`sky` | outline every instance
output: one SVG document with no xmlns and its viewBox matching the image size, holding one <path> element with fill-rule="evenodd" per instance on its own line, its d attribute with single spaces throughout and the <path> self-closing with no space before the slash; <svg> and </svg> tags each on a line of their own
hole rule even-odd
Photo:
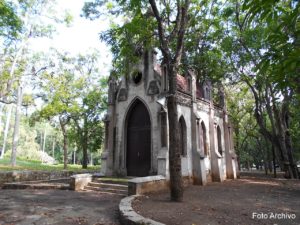
<svg viewBox="0 0 300 225">
<path fill-rule="evenodd" d="M 59 25 L 57 28 L 57 34 L 54 35 L 53 39 L 49 39 L 45 38 L 41 39 L 35 39 L 33 43 L 33 49 L 39 51 L 47 51 L 51 46 L 59 50 L 69 52 L 74 55 L 87 53 L 91 49 L 95 49 L 99 50 L 101 57 L 99 60 L 100 65 L 103 69 L 103 72 L 107 74 L 110 68 L 112 59 L 110 54 L 109 47 L 105 43 L 100 41 L 99 37 L 99 33 L 109 28 L 109 21 L 99 20 L 92 21 L 80 16 L 82 8 L 84 4 L 85 0 L 57 0 L 57 9 L 63 11 L 67 10 L 71 13 L 73 17 L 73 21 L 70 27 L 66 27 L 65 25 Z"/>
</svg>

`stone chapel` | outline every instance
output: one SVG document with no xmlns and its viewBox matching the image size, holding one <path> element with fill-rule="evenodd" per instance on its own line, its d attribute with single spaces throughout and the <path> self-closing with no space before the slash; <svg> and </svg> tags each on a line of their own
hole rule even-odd
<svg viewBox="0 0 300 225">
<path fill-rule="evenodd" d="M 119 82 L 113 76 L 109 79 L 108 110 L 105 120 L 105 146 L 102 154 L 101 173 L 108 176 L 114 175 L 123 176 L 143 177 L 153 175 L 162 175 L 169 179 L 168 145 L 169 147 L 168 113 L 165 102 L 168 91 L 168 79 L 165 67 L 156 63 L 156 55 L 154 51 L 144 52 L 139 64 L 133 68 L 129 76 L 123 76 Z M 192 70 L 186 74 L 177 76 L 178 118 L 180 137 L 182 176 L 191 180 L 196 184 L 205 184 L 210 181 L 222 181 L 226 179 L 235 179 L 237 175 L 237 163 L 233 143 L 233 130 L 228 119 L 223 91 L 219 90 L 220 100 L 218 104 L 214 104 L 212 97 L 212 86 L 209 81 L 201 82 L 196 82 L 196 75 Z"/>
</svg>

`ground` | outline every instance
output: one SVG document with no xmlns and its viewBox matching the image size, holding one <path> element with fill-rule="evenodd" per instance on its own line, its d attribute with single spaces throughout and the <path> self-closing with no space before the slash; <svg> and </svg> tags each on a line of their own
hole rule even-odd
<svg viewBox="0 0 300 225">
<path fill-rule="evenodd" d="M 134 209 L 142 215 L 160 222 L 170 225 L 235 225 L 253 225 L 257 224 L 261 225 L 300 225 L 300 180 L 289 180 L 265 178 L 257 175 L 249 174 L 238 180 L 228 180 L 222 183 L 211 183 L 205 186 L 191 186 L 185 189 L 183 202 L 179 203 L 170 202 L 169 193 L 154 194 L 140 198 L 134 202 Z M 274 219 L 275 216 L 281 219 Z"/>
<path fill-rule="evenodd" d="M 260 224 L 265 225 L 296 225 L 300 225 L 300 180 L 275 179 L 260 177 L 257 173 L 255 177 L 249 175 L 243 176 L 238 180 L 229 180 L 222 183 L 211 183 L 205 186 L 191 186 L 185 189 L 184 196 L 184 202 L 180 203 L 169 202 L 169 193 L 154 194 L 141 198 L 134 203 L 134 208 L 142 215 L 167 224 L 174 225 L 218 225 L 256 225 Z M 27 225 L 34 224 L 41 225 L 45 224 L 66 225 L 119 225 L 118 218 L 118 207 L 121 197 L 93 192 L 78 192 L 62 190 L 4 190 L 0 189 L 0 225 Z M 261 219 L 262 212 L 264 216 L 270 217 L 272 216 L 296 216 L 296 218 L 268 219 Z"/>
<path fill-rule="evenodd" d="M 85 225 L 119 225 L 118 218 L 118 205 L 122 197 L 111 195 L 92 192 L 78 192 L 62 190 L 0 190 L 0 225 L 28 225 L 33 224 L 42 225 L 46 224 L 65 225 L 74 225 L 78 224 Z"/>
</svg>

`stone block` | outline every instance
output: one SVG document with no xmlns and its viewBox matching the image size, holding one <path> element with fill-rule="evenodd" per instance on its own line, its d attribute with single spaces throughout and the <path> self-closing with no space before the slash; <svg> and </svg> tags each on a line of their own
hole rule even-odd
<svg viewBox="0 0 300 225">
<path fill-rule="evenodd" d="M 70 189 L 75 191 L 82 190 L 83 190 L 86 185 L 90 182 L 92 181 L 92 174 L 79 174 L 71 176 L 70 183 Z"/>
<path fill-rule="evenodd" d="M 141 195 L 141 194 L 157 192 L 161 191 L 168 190 L 169 186 L 169 183 L 164 176 L 159 175 L 157 176 L 152 176 L 136 178 L 132 179 L 128 181 L 128 194 L 131 195 L 137 195 L 137 194 Z"/>
</svg>

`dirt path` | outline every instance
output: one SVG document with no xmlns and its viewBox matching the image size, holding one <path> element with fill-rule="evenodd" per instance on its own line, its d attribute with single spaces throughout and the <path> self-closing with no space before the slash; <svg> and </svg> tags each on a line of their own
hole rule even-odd
<svg viewBox="0 0 300 225">
<path fill-rule="evenodd" d="M 171 225 L 230 225 L 253 225 L 257 224 L 276 225 L 300 225 L 300 181 L 296 180 L 272 179 L 263 178 L 258 176 L 243 176 L 240 180 L 231 180 L 220 183 L 211 183 L 206 186 L 191 186 L 186 189 L 184 193 L 184 202 L 180 203 L 171 203 L 169 200 L 169 193 L 156 194 L 146 197 L 141 198 L 134 203 L 134 209 L 144 216 Z"/>
<path fill-rule="evenodd" d="M 93 192 L 80 192 L 57 190 L 0 190 L 0 225 L 29 225 L 33 224 L 40 225 L 48 224 L 63 225 L 74 225 L 78 224 L 85 225 L 119 225 L 118 218 L 118 207 L 121 197 L 105 194 L 101 194 Z"/>
</svg>

